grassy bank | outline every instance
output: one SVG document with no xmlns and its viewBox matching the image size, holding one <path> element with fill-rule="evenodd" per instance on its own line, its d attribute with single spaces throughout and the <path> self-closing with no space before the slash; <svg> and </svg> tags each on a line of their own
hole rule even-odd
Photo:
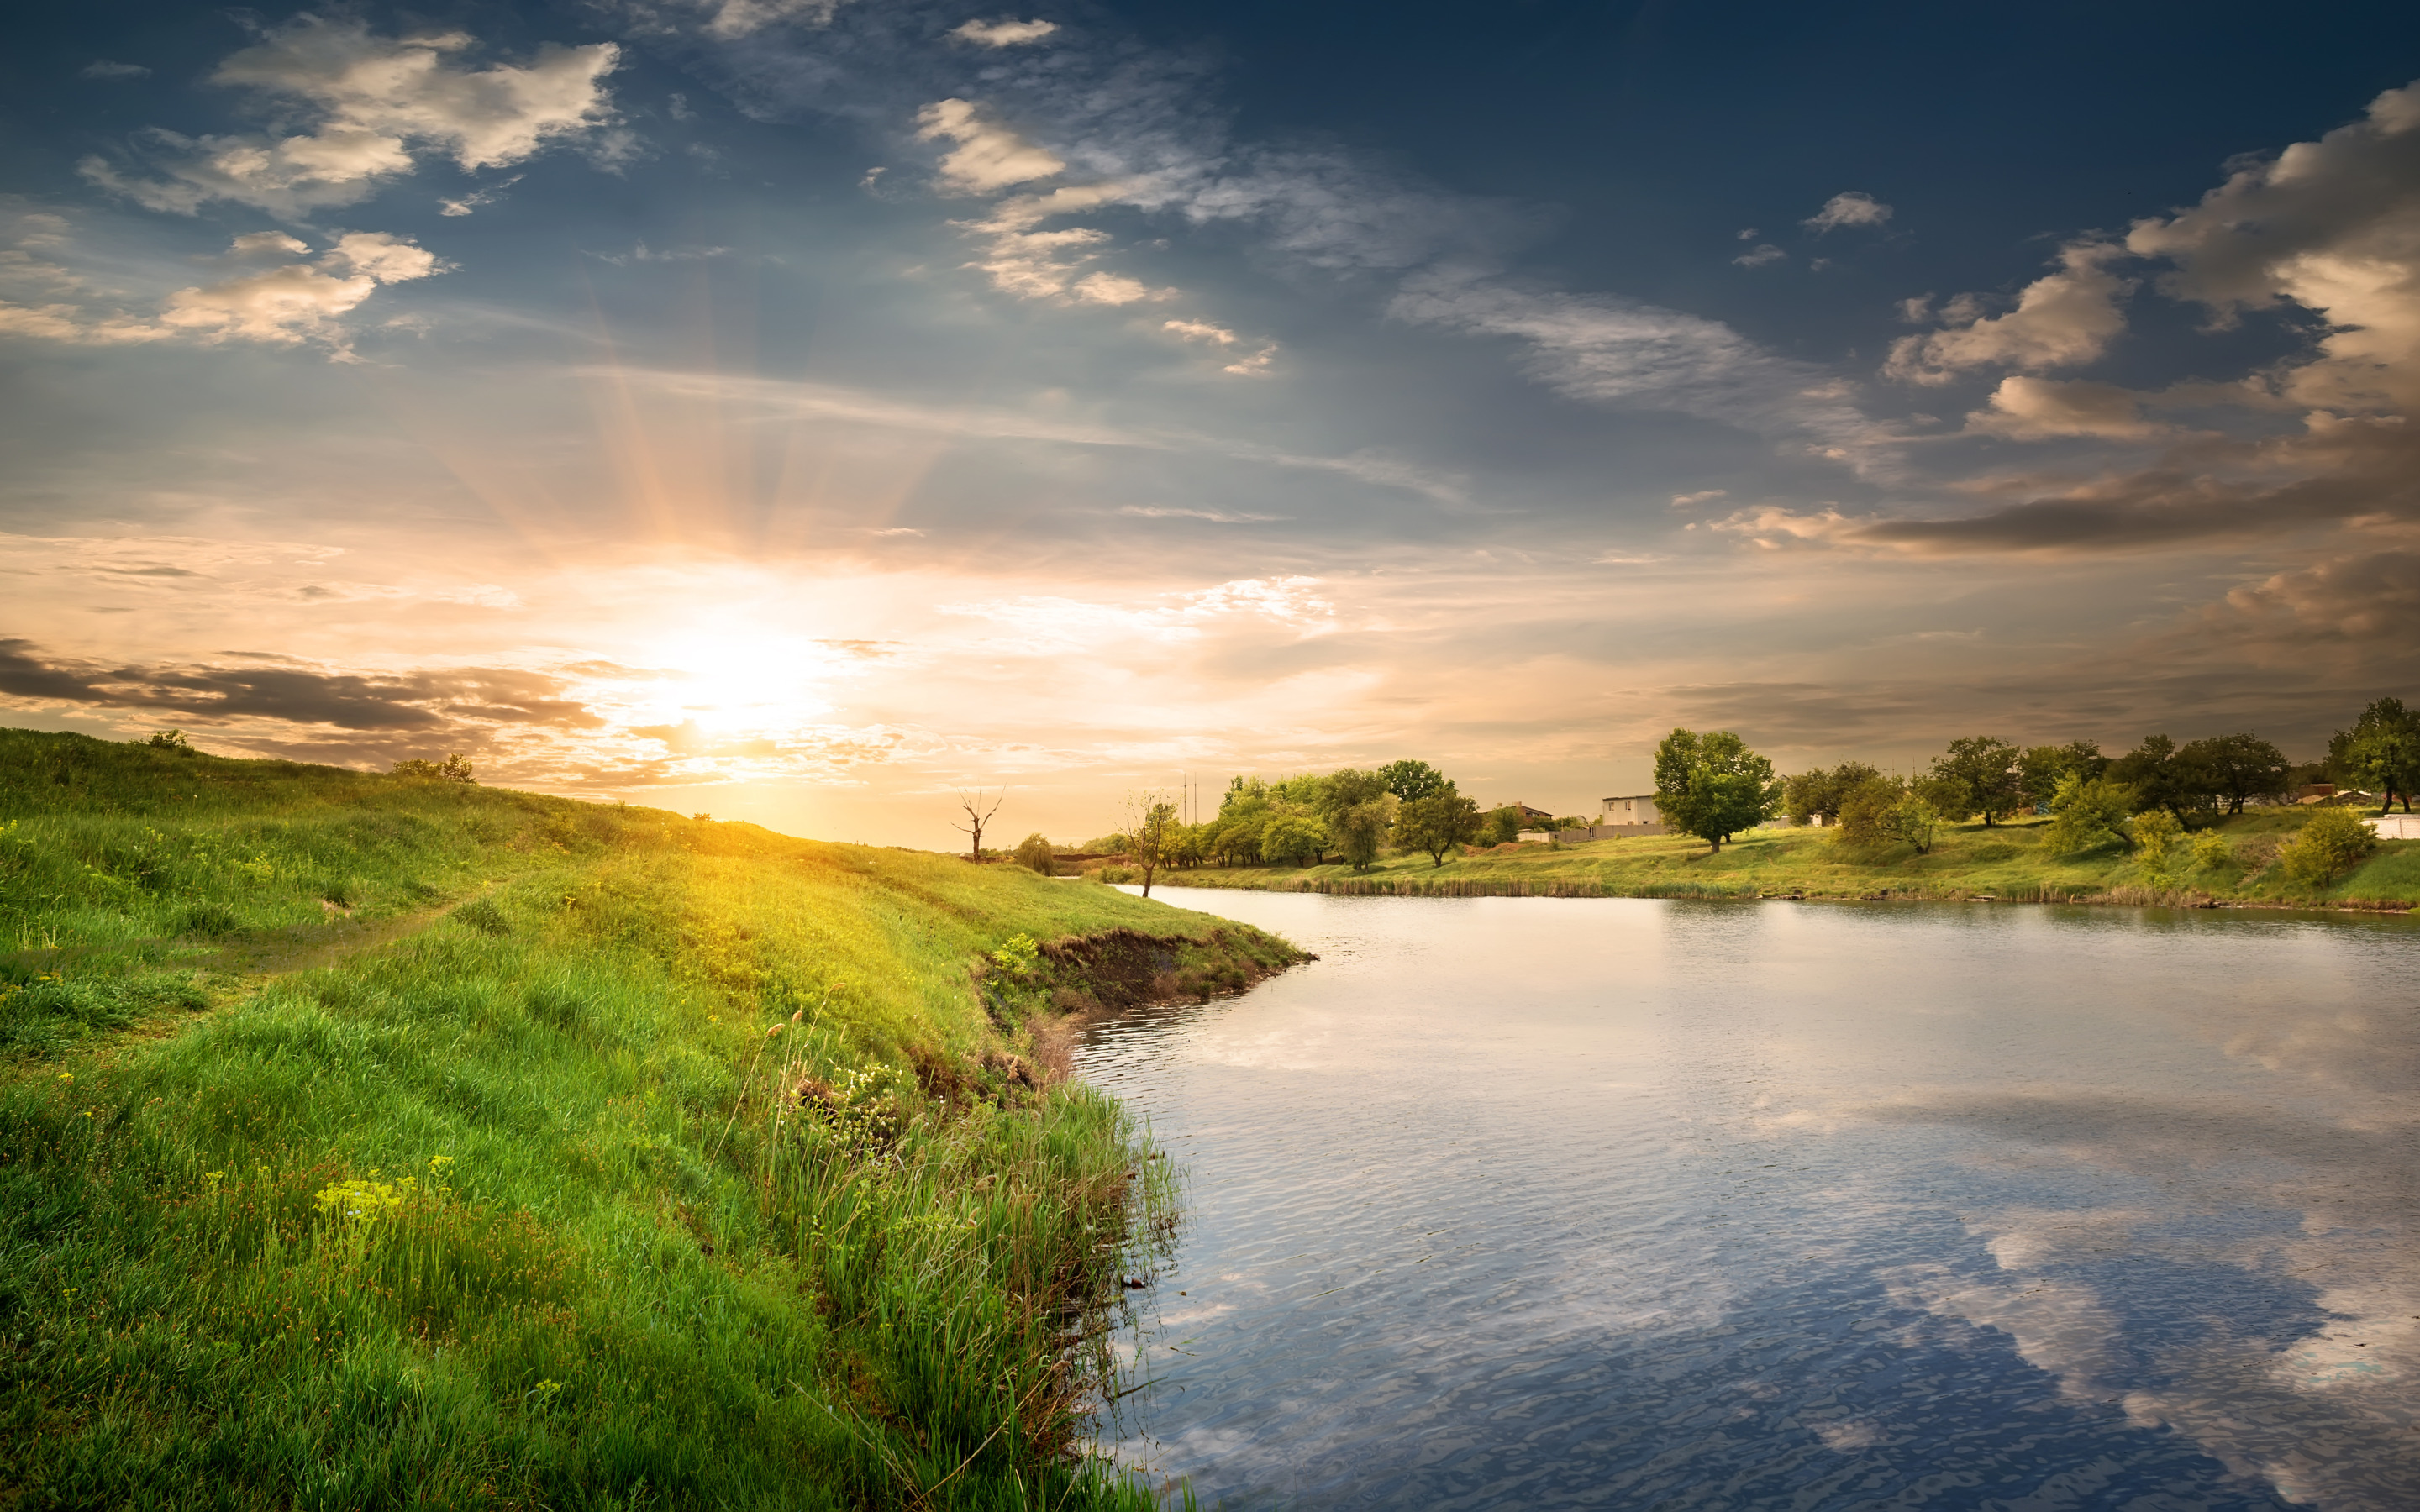
<svg viewBox="0 0 2420 1512">
<path fill-rule="evenodd" d="M 1559 846 L 1538 842 L 1474 850 L 1436 868 L 1425 854 L 1388 857 L 1359 873 L 1345 866 L 1217 868 L 1163 874 L 1168 884 L 1371 894 L 1675 897 L 1753 897 L 1959 899 L 1980 896 L 2021 901 L 2402 906 L 2420 901 L 2420 841 L 2383 841 L 2361 867 L 2322 890 L 2286 878 L 2275 858 L 2309 810 L 2271 809 L 2226 820 L 2215 828 L 2230 847 L 2226 863 L 2197 870 L 2180 857 L 2175 874 L 2164 882 L 2116 843 L 2079 855 L 2050 855 L 2040 843 L 2047 821 L 1946 827 L 1929 855 L 1903 843 L 1866 851 L 1838 844 L 1837 831 L 1812 828 L 1756 831 L 1712 854 L 1703 841 L 1685 837 L 1626 838 Z"/>
<path fill-rule="evenodd" d="M 1079 1457 L 1087 1402 L 1105 1381 L 1117 1277 L 1167 1215 L 1165 1170 L 1113 1103 L 1051 1076 L 1061 1011 L 1225 989 L 1296 958 L 1272 937 L 1097 887 L 917 853 L 799 841 L 751 827 L 453 784 L 0 731 L 0 1506 L 1059 1506 L 1142 1504 Z"/>
</svg>

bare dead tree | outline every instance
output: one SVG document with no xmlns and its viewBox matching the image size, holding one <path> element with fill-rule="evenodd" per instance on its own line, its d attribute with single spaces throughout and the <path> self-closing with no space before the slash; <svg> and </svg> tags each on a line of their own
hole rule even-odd
<svg viewBox="0 0 2420 1512">
<path fill-rule="evenodd" d="M 1007 789 L 1003 787 L 997 797 L 990 799 L 988 808 L 984 807 L 985 794 L 980 788 L 970 795 L 961 789 L 958 795 L 959 802 L 969 820 L 968 824 L 952 825 L 970 835 L 970 861 L 980 865 L 984 828 L 1003 802 Z"/>
<path fill-rule="evenodd" d="M 1129 860 L 1142 872 L 1142 896 L 1147 899 L 1156 872 L 1172 860 L 1183 828 L 1178 806 L 1168 794 L 1156 790 L 1142 794 L 1129 793 L 1125 801 Z"/>
</svg>

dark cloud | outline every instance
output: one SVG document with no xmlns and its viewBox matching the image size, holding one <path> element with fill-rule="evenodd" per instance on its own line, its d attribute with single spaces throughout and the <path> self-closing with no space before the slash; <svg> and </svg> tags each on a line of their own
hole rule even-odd
<svg viewBox="0 0 2420 1512">
<path fill-rule="evenodd" d="M 2358 520 L 2420 520 L 2420 435 L 2388 421 L 2322 422 L 2309 433 L 2253 444 L 2183 449 L 2154 468 L 2100 478 L 2009 507 L 1964 518 L 1854 522 L 1825 532 L 1839 542 L 1887 546 L 1923 555 L 2020 552 L 2093 553 L 2280 535 Z"/>
<path fill-rule="evenodd" d="M 563 698 L 561 680 L 542 673 L 480 669 L 414 673 L 398 677 L 325 671 L 293 665 L 257 666 L 105 667 L 47 656 L 29 640 L 0 639 L 0 692 L 30 700 L 228 719 L 253 718 L 363 732 L 416 733 L 497 725 L 540 725 L 557 728 L 595 727 L 602 722 L 578 702 Z"/>
</svg>

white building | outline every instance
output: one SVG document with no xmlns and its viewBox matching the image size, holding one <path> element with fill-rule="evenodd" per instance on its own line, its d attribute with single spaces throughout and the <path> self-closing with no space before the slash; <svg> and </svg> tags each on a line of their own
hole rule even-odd
<svg viewBox="0 0 2420 1512">
<path fill-rule="evenodd" d="M 1603 800 L 1604 811 L 1599 824 L 1590 832 L 1592 838 L 1613 838 L 1669 834 L 1671 828 L 1663 822 L 1652 794 L 1609 796 Z"/>
</svg>

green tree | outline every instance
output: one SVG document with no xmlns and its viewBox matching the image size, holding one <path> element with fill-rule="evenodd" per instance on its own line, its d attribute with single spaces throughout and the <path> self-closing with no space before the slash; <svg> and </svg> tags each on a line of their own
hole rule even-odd
<svg viewBox="0 0 2420 1512">
<path fill-rule="evenodd" d="M 1399 800 L 1383 791 L 1378 795 L 1341 811 L 1330 824 L 1330 838 L 1355 871 L 1364 871 L 1377 859 L 1385 838 L 1394 821 Z"/>
<path fill-rule="evenodd" d="M 1848 762 L 1829 769 L 1818 768 L 1783 779 L 1782 810 L 1795 825 L 1819 820 L 1826 824 L 1838 824 L 1844 801 L 1866 783 L 1882 776 L 1874 767 L 1861 762 Z"/>
<path fill-rule="evenodd" d="M 1677 728 L 1658 747 L 1654 769 L 1657 811 L 1674 827 L 1707 841 L 1715 853 L 1733 835 L 1773 816 L 1782 795 L 1770 761 L 1749 749 L 1736 733 L 1721 730 L 1702 735 Z"/>
<path fill-rule="evenodd" d="M 2054 821 L 2043 832 L 2042 846 L 2052 855 L 2075 854 L 2115 841 L 2132 843 L 2127 822 L 2137 802 L 2132 791 L 2107 777 L 2087 778 L 2072 772 L 2062 780 L 2052 800 Z"/>
<path fill-rule="evenodd" d="M 2325 806 L 2315 809 L 2295 837 L 2280 852 L 2281 866 L 2289 879 L 2323 889 L 2359 864 L 2375 845 L 2375 835 L 2350 808 Z"/>
<path fill-rule="evenodd" d="M 2276 746 L 2249 733 L 2205 738 L 2188 743 L 2179 753 L 2227 814 L 2241 814 L 2249 798 L 2280 796 L 2288 791 L 2288 775 L 2293 767 Z"/>
<path fill-rule="evenodd" d="M 1016 862 L 1044 876 L 1056 875 L 1055 856 L 1050 841 L 1039 832 L 1031 834 L 1018 843 L 1013 854 Z"/>
<path fill-rule="evenodd" d="M 1127 856 L 1134 868 L 1140 872 L 1143 897 L 1148 898 L 1156 872 L 1172 862 L 1184 827 L 1177 805 L 1161 793 L 1154 792 L 1127 796 Z"/>
<path fill-rule="evenodd" d="M 1306 813 L 1280 811 L 1271 815 L 1263 827 L 1261 837 L 1261 858 L 1272 864 L 1287 862 L 1299 866 L 1314 863 L 1326 850 L 1329 836 L 1315 818 Z"/>
<path fill-rule="evenodd" d="M 145 742 L 149 748 L 179 751 L 189 751 L 194 748 L 182 730 L 171 728 L 153 732 Z"/>
<path fill-rule="evenodd" d="M 1912 789 L 1903 795 L 1886 812 L 1883 821 L 1885 830 L 1891 837 L 1913 845 L 1918 854 L 1928 854 L 1935 842 L 1944 817 L 1933 803 Z"/>
<path fill-rule="evenodd" d="M 2019 807 L 2023 792 L 2017 766 L 2020 749 L 2008 742 L 1993 737 L 1976 736 L 1951 741 L 1945 754 L 1933 762 L 1931 774 L 1935 785 L 1929 795 L 1947 812 L 1961 818 L 1967 814 L 1981 813 L 1986 829 Z"/>
<path fill-rule="evenodd" d="M 1516 841 L 1523 826 L 1523 814 L 1521 809 L 1512 805 L 1502 805 L 1487 812 L 1482 837 L 1491 843 L 1501 844 Z"/>
<path fill-rule="evenodd" d="M 1379 775 L 1387 790 L 1406 804 L 1454 787 L 1445 776 L 1424 762 L 1406 759 L 1390 763 L 1381 769 Z"/>
<path fill-rule="evenodd" d="M 1904 783 L 1874 772 L 1840 795 L 1836 842 L 1857 849 L 1885 844 L 1896 837 L 1892 814 L 1905 794 Z"/>
<path fill-rule="evenodd" d="M 2045 810 L 2051 807 L 2061 784 L 2070 775 L 2086 781 L 2103 776 L 2110 764 L 2102 754 L 2097 742 L 2079 738 L 2063 745 L 2044 745 L 2026 748 L 2017 755 L 2017 767 L 2021 795 L 2026 803 Z"/>
<path fill-rule="evenodd" d="M 1397 840 L 1408 849 L 1422 850 L 1432 856 L 1433 866 L 1440 866 L 1445 854 L 1474 839 L 1481 820 L 1475 801 L 1460 794 L 1450 781 L 1440 789 L 1401 804 L 1396 823 Z"/>
<path fill-rule="evenodd" d="M 2410 813 L 2412 788 L 2420 784 L 2420 712 L 2408 711 L 2399 700 L 2390 697 L 2378 700 L 2366 708 L 2350 731 L 2336 733 L 2330 742 L 2328 764 L 2339 781 L 2379 792 L 2381 814 L 2399 797 Z"/>
</svg>

